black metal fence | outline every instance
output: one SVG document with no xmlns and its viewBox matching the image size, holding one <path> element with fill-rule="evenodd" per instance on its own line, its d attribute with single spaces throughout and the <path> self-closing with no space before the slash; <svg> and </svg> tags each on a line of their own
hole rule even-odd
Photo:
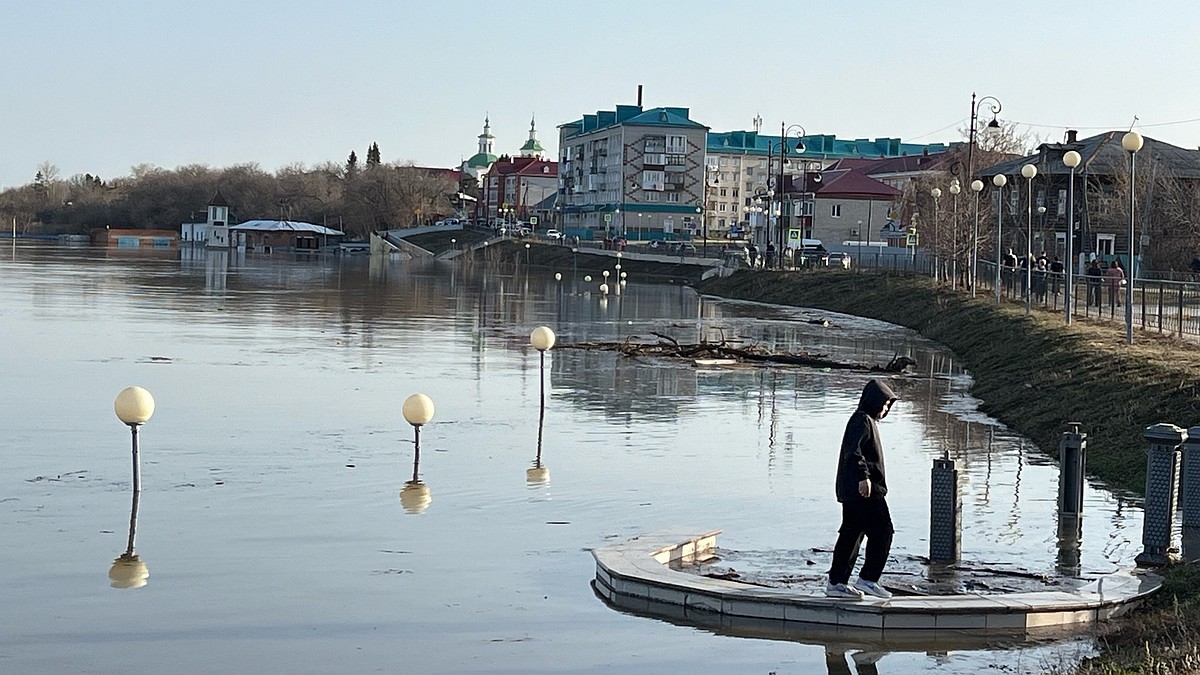
<svg viewBox="0 0 1200 675">
<path fill-rule="evenodd" d="M 1071 295 L 1071 316 L 1125 324 L 1126 286 L 1118 280 L 1072 273 L 1071 288 L 1067 288 L 1065 274 L 1033 269 L 1027 276 L 1024 268 L 1001 268 L 997 278 L 995 260 L 979 260 L 975 280 L 975 295 L 1023 305 L 1029 293 L 1031 307 L 1043 311 L 1057 311 L 1066 319 L 1065 299 Z M 1200 282 L 1137 278 L 1133 282 L 1133 325 L 1139 329 L 1180 336 L 1200 336 Z M 855 265 L 859 270 L 898 272 L 934 277 L 936 268 L 938 282 L 967 293 L 971 292 L 972 281 L 969 261 L 950 261 L 927 257 L 919 251 L 914 253 L 864 253 L 856 256 Z"/>
</svg>

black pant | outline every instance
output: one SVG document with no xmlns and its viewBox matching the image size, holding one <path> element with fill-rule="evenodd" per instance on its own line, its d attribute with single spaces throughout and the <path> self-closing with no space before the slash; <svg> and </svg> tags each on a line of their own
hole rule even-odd
<svg viewBox="0 0 1200 675">
<path fill-rule="evenodd" d="M 829 572 L 829 580 L 831 584 L 847 583 L 853 570 L 863 537 L 867 538 L 866 557 L 858 576 L 867 581 L 878 582 L 890 551 L 894 530 L 888 506 L 884 498 L 853 499 L 842 504 L 842 521 Z"/>
</svg>

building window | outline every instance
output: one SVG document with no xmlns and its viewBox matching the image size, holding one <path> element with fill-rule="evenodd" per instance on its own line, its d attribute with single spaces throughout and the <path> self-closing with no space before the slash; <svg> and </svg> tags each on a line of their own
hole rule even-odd
<svg viewBox="0 0 1200 675">
<path fill-rule="evenodd" d="M 727 209 L 727 205 L 724 203 L 719 203 L 718 207 L 718 211 L 721 212 L 725 212 Z"/>
<path fill-rule="evenodd" d="M 660 193 L 653 191 L 645 191 L 643 195 L 644 201 L 649 202 L 658 202 Z"/>
<path fill-rule="evenodd" d="M 836 218 L 841 218 L 841 204 L 832 204 L 831 207 L 831 217 Z"/>
<path fill-rule="evenodd" d="M 677 192 L 665 192 L 666 202 L 671 203 L 678 203 L 680 200 L 680 194 Z"/>
<path fill-rule="evenodd" d="M 673 153 L 682 154 L 687 152 L 687 141 L 686 136 L 680 135 L 666 135 L 666 151 L 669 153 Z"/>
<path fill-rule="evenodd" d="M 660 170 L 647 170 L 642 172 L 642 190 L 663 190 L 665 181 L 665 173 Z"/>
<path fill-rule="evenodd" d="M 727 193 L 727 189 L 725 188 L 719 188 L 719 195 L 720 197 L 724 197 L 728 196 Z"/>
<path fill-rule="evenodd" d="M 732 191 L 732 197 L 737 198 L 739 197 L 739 189 L 737 188 L 733 188 Z"/>
</svg>

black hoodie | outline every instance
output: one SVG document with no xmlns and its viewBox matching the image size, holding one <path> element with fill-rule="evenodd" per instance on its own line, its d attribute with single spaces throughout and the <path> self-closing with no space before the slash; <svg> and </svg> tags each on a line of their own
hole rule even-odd
<svg viewBox="0 0 1200 675">
<path fill-rule="evenodd" d="M 858 486 L 861 480 L 870 479 L 872 486 L 870 498 L 884 498 L 887 493 L 886 472 L 882 445 L 877 425 L 886 404 L 898 398 L 887 385 L 873 378 L 865 385 L 857 408 L 848 421 L 841 445 L 836 481 L 836 493 L 839 503 L 862 499 Z"/>
</svg>

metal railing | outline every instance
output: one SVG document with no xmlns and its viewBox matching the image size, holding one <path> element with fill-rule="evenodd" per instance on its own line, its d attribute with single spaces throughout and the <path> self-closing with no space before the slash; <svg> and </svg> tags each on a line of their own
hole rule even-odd
<svg viewBox="0 0 1200 675">
<path fill-rule="evenodd" d="M 1065 299 L 1069 292 L 1071 299 L 1071 316 L 1121 324 L 1125 323 L 1125 284 L 1100 276 L 1073 274 L 1070 290 L 1066 285 L 1065 274 L 1035 270 L 1029 276 L 1028 287 L 1025 268 L 1002 267 L 1000 277 L 1000 301 L 1024 304 L 1027 293 L 1032 292 L 1031 307 L 1043 311 L 1056 311 L 1065 318 Z M 1200 336 L 1200 282 L 1137 278 L 1134 282 L 1133 325 L 1143 330 L 1182 336 Z M 971 284 L 969 264 L 950 265 L 947 260 L 928 257 L 919 252 L 913 253 L 850 253 L 855 268 L 867 272 L 877 271 L 932 276 L 937 268 L 938 282 L 970 294 Z M 979 260 L 975 283 L 977 297 L 991 298 L 996 296 L 996 261 Z M 951 269 L 957 269 L 957 279 L 951 279 Z"/>
</svg>

